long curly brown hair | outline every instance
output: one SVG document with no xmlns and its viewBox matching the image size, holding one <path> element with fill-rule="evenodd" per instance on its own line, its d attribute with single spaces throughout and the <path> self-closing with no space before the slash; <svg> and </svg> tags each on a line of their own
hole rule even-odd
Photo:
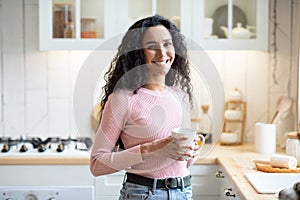
<svg viewBox="0 0 300 200">
<path fill-rule="evenodd" d="M 101 101 L 101 107 L 100 114 L 104 108 L 110 94 L 119 89 L 125 89 L 130 90 L 135 94 L 140 87 L 144 85 L 146 77 L 144 68 L 137 69 L 138 66 L 145 65 L 145 59 L 142 47 L 142 41 L 145 31 L 150 27 L 161 25 L 168 29 L 172 37 L 173 43 L 175 50 L 175 58 L 170 70 L 166 75 L 165 84 L 168 86 L 175 86 L 183 90 L 188 94 L 190 103 L 192 106 L 192 88 L 190 74 L 189 62 L 187 58 L 187 50 L 186 43 L 183 36 L 175 25 L 169 20 L 159 15 L 155 15 L 140 20 L 133 24 L 128 30 L 122 40 L 117 53 L 111 62 L 109 70 L 106 72 L 105 77 L 106 85 L 102 88 L 104 92 Z M 124 75 L 134 68 L 136 68 L 134 76 L 130 76 L 130 80 L 123 80 Z"/>
</svg>

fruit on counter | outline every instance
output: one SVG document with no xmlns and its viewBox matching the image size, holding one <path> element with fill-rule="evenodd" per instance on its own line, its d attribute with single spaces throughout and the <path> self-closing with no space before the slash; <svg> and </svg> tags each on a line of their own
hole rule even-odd
<svg viewBox="0 0 300 200">
<path fill-rule="evenodd" d="M 293 187 L 289 188 L 286 188 L 280 191 L 278 196 L 279 200 L 299 200 L 300 198 L 300 182 L 298 182 L 294 184 Z"/>
<path fill-rule="evenodd" d="M 293 189 L 298 193 L 299 196 L 300 194 L 300 182 L 298 182 L 293 185 Z"/>
<path fill-rule="evenodd" d="M 300 198 L 298 193 L 292 188 L 288 188 L 281 190 L 279 193 L 279 200 L 299 200 Z"/>
</svg>

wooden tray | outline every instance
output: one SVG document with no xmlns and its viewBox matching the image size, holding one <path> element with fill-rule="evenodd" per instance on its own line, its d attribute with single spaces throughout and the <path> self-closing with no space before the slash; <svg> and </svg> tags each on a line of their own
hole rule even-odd
<svg viewBox="0 0 300 200">
<path fill-rule="evenodd" d="M 255 162 L 256 169 L 259 171 L 261 171 L 271 173 L 300 173 L 300 167 L 298 167 L 295 169 L 294 170 L 286 168 L 279 168 L 273 167 L 269 164 L 263 163 Z"/>
</svg>

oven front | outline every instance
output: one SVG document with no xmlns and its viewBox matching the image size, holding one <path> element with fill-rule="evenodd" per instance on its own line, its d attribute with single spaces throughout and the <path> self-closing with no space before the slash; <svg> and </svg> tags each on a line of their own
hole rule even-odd
<svg viewBox="0 0 300 200">
<path fill-rule="evenodd" d="M 92 186 L 46 186 L 48 187 L 42 186 L 16 186 L 12 187 L 6 186 L 7 187 L 4 186 L 0 187 L 1 196 L 1 199 L 6 200 L 68 200 L 87 199 L 93 200 L 94 198 L 94 187 Z"/>
<path fill-rule="evenodd" d="M 0 165 L 0 199 L 3 200 L 70 200 L 74 199 L 95 200 L 94 179 L 90 173 L 88 165 Z"/>
</svg>

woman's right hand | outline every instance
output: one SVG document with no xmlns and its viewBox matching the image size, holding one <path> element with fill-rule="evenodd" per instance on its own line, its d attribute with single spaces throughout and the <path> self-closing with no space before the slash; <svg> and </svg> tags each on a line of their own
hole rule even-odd
<svg viewBox="0 0 300 200">
<path fill-rule="evenodd" d="M 144 159 L 150 156 L 164 157 L 168 157 L 171 158 L 175 160 L 182 160 L 180 161 L 187 160 L 182 157 L 190 156 L 188 157 L 192 158 L 197 155 L 195 154 L 187 153 L 187 151 L 191 151 L 190 146 L 185 145 L 183 144 L 179 144 L 178 141 L 182 141 L 187 139 L 186 137 L 176 138 L 171 137 L 173 136 L 169 136 L 169 137 L 161 139 L 155 140 L 151 142 L 140 145 L 142 156 Z"/>
</svg>

